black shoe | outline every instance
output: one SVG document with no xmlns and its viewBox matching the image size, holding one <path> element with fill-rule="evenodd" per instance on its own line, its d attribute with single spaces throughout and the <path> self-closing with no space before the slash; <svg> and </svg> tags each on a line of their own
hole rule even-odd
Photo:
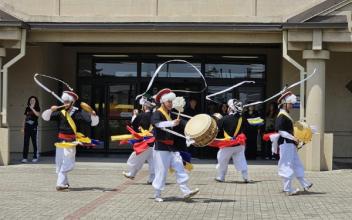
<svg viewBox="0 0 352 220">
<path fill-rule="evenodd" d="M 217 178 L 213 179 L 217 182 L 223 183 L 225 181 Z"/>
<path fill-rule="evenodd" d="M 68 191 L 68 186 L 56 186 L 56 190 L 59 191 L 64 192 Z"/>
<path fill-rule="evenodd" d="M 304 186 L 304 191 L 308 191 L 313 185 L 313 184 L 312 182 L 309 186 L 305 187 Z"/>
</svg>

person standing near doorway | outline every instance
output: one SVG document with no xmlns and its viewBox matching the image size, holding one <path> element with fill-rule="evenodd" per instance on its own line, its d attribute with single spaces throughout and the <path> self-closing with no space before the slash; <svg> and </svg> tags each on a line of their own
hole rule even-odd
<svg viewBox="0 0 352 220">
<path fill-rule="evenodd" d="M 270 103 L 269 108 L 266 114 L 265 121 L 265 132 L 263 133 L 271 133 L 275 131 L 275 121 L 277 116 L 278 108 L 276 103 L 275 102 L 271 102 L 273 103 Z M 262 144 L 263 148 L 262 156 L 267 160 L 271 159 L 275 159 L 271 151 L 271 146 L 272 144 L 270 140 L 266 142 L 265 142 Z"/>
<path fill-rule="evenodd" d="M 199 114 L 199 112 L 197 108 L 198 108 L 197 104 L 198 104 L 197 100 L 194 98 L 190 98 L 188 105 L 185 109 L 184 114 L 185 114 L 192 117 L 198 114 Z"/>
<path fill-rule="evenodd" d="M 200 157 L 202 153 L 200 149 L 193 146 L 190 146 L 188 147 L 187 148 L 185 139 L 180 137 L 175 136 L 174 139 L 176 145 L 184 149 L 182 150 L 185 151 L 189 151 L 187 152 L 191 153 L 192 157 Z M 199 114 L 198 107 L 198 101 L 194 97 L 190 97 L 189 100 L 188 104 L 186 107 L 184 112 L 183 113 L 187 115 L 192 117 L 198 114 Z M 177 127 L 176 130 L 177 132 L 182 133 L 183 133 L 183 129 L 179 127 Z"/>
<path fill-rule="evenodd" d="M 259 130 L 260 129 L 256 126 L 250 125 L 247 129 L 247 135 L 246 150 L 245 154 L 247 159 L 256 159 L 257 151 L 257 141 Z M 244 114 L 244 118 L 248 119 L 253 118 L 259 117 L 259 113 L 256 110 L 254 106 L 249 106 L 247 111 Z"/>
<path fill-rule="evenodd" d="M 29 149 L 30 139 L 32 140 L 33 150 L 33 157 L 32 162 L 35 162 L 34 163 L 38 161 L 38 154 L 37 149 L 38 151 L 37 142 L 37 136 L 38 118 L 40 115 L 40 108 L 38 100 L 36 96 L 30 96 L 27 101 L 27 106 L 24 113 L 25 117 L 22 130 L 24 133 L 23 157 L 22 162 L 23 163 L 27 163 L 28 161 L 28 155 Z"/>
<path fill-rule="evenodd" d="M 222 103 L 220 106 L 219 111 L 222 116 L 226 116 L 228 113 L 228 105 L 226 103 Z"/>
</svg>

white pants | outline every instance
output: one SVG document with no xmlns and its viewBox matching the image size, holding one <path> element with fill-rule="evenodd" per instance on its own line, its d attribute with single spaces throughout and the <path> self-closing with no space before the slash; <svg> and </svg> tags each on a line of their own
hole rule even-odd
<svg viewBox="0 0 352 220">
<path fill-rule="evenodd" d="M 304 179 L 304 168 L 297 152 L 296 146 L 294 144 L 288 143 L 285 142 L 284 144 L 280 145 L 280 159 L 278 163 L 278 175 L 282 177 L 283 179 L 283 187 L 285 192 L 291 192 L 293 191 L 292 186 L 292 180 L 296 177 L 297 179 L 300 183 L 303 188 L 308 187 L 311 183 Z"/>
<path fill-rule="evenodd" d="M 58 176 L 57 181 L 57 186 L 64 186 L 68 184 L 68 180 L 67 173 L 74 169 L 75 163 L 75 157 L 76 149 L 75 147 L 71 148 L 58 148 L 57 146 L 56 151 L 55 161 L 56 163 L 56 172 Z"/>
<path fill-rule="evenodd" d="M 160 196 L 161 191 L 164 190 L 167 175 L 169 168 L 175 169 L 176 180 L 181 190 L 184 195 L 189 194 L 191 191 L 187 185 L 189 177 L 185 171 L 182 159 L 179 152 L 162 151 L 154 150 L 153 158 L 154 162 L 155 170 L 155 177 L 152 185 L 154 186 L 156 196 Z"/>
<path fill-rule="evenodd" d="M 134 177 L 143 166 L 143 165 L 147 160 L 149 167 L 149 182 L 152 182 L 154 178 L 155 174 L 153 162 L 153 147 L 149 147 L 149 148 L 140 154 L 138 156 L 135 151 L 131 154 L 127 161 L 128 169 L 128 175 Z"/>
<path fill-rule="evenodd" d="M 240 171 L 244 180 L 248 179 L 248 173 L 247 162 L 245 156 L 245 149 L 244 145 L 240 145 L 242 146 L 231 147 L 227 147 L 223 148 L 218 151 L 217 156 L 218 163 L 216 167 L 217 171 L 217 179 L 224 181 L 228 168 L 228 164 L 231 158 L 232 158 L 235 167 L 237 171 Z"/>
</svg>

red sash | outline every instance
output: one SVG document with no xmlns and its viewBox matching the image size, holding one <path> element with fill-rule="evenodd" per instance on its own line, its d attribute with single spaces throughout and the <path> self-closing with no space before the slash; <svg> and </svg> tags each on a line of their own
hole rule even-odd
<svg viewBox="0 0 352 220">
<path fill-rule="evenodd" d="M 215 140 L 207 146 L 223 149 L 222 148 L 228 147 L 232 147 L 236 146 L 245 145 L 246 141 L 247 138 L 246 138 L 245 134 L 241 133 L 242 134 L 237 135 L 235 139 L 227 140 Z"/>
</svg>

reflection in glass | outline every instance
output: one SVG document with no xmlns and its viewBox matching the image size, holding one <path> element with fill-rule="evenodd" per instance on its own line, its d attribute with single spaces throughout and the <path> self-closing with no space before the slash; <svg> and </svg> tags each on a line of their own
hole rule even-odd
<svg viewBox="0 0 352 220">
<path fill-rule="evenodd" d="M 220 112 L 221 104 L 222 103 L 227 103 L 228 100 L 232 98 L 233 98 L 233 91 L 230 91 L 226 92 L 211 98 L 211 99 L 215 101 L 216 102 L 209 101 L 208 103 L 207 101 L 207 106 L 206 113 L 211 114 L 211 115 L 217 112 Z M 208 94 L 212 94 L 228 88 L 228 86 L 208 86 Z"/>
<path fill-rule="evenodd" d="M 105 76 L 124 77 L 136 77 L 137 75 L 137 64 L 134 62 L 118 62 L 116 63 L 96 63 L 95 66 L 96 75 L 99 76 Z"/>
<path fill-rule="evenodd" d="M 133 102 L 134 102 L 133 97 L 135 93 L 135 90 L 133 85 L 116 85 L 108 87 L 110 88 L 109 97 L 109 119 L 130 118 L 132 117 L 132 112 L 134 107 Z"/>
<path fill-rule="evenodd" d="M 128 125 L 130 120 L 131 119 L 126 119 L 124 120 L 109 120 L 109 133 L 110 133 L 109 137 L 113 135 L 126 134 L 128 133 L 126 129 L 126 125 Z M 113 141 L 115 142 L 111 141 L 109 143 L 109 149 L 129 149 L 132 147 L 128 144 L 120 144 L 119 142 Z"/>
<path fill-rule="evenodd" d="M 92 70 L 91 72 L 92 66 L 92 56 L 90 55 L 79 55 L 78 62 L 78 76 L 82 77 L 91 76 L 92 74 Z"/>
<path fill-rule="evenodd" d="M 263 100 L 264 97 L 263 92 L 263 87 L 239 87 L 238 89 L 239 93 L 239 97 L 240 101 L 242 101 L 243 104 L 246 104 L 258 101 Z M 257 105 L 256 108 L 258 111 L 262 112 L 264 105 Z"/>
<path fill-rule="evenodd" d="M 90 85 L 80 85 L 80 94 L 79 92 L 80 96 L 80 101 L 86 102 L 87 103 L 91 103 L 91 92 L 92 86 Z"/>
<path fill-rule="evenodd" d="M 158 77 L 173 77 L 192 78 L 199 78 L 200 76 L 192 66 L 186 63 L 169 63 L 164 65 L 158 74 Z M 160 64 L 154 63 L 142 63 L 142 67 L 141 76 L 144 77 L 151 77 Z M 195 66 L 200 70 L 201 68 L 201 64 L 199 63 L 191 63 Z"/>
<path fill-rule="evenodd" d="M 213 97 L 211 97 L 211 99 L 219 103 L 226 103 L 229 99 L 233 98 L 233 90 L 218 95 Z M 208 93 L 206 94 L 212 94 L 223 90 L 228 88 L 228 86 L 208 86 Z"/>
<path fill-rule="evenodd" d="M 132 116 L 132 112 L 134 107 L 135 85 L 114 85 L 109 87 L 109 94 L 108 98 L 109 104 L 109 113 L 108 117 L 109 121 L 108 120 L 109 128 L 109 136 L 114 135 L 126 134 L 127 133 L 126 129 L 126 125 L 130 122 Z M 109 149 L 113 149 L 116 148 L 120 149 L 130 147 L 127 145 L 121 145 L 117 142 L 113 142 L 109 141 Z"/>
<path fill-rule="evenodd" d="M 205 76 L 211 78 L 263 78 L 264 76 L 265 69 L 265 65 L 261 64 L 206 64 L 205 67 Z"/>
</svg>

